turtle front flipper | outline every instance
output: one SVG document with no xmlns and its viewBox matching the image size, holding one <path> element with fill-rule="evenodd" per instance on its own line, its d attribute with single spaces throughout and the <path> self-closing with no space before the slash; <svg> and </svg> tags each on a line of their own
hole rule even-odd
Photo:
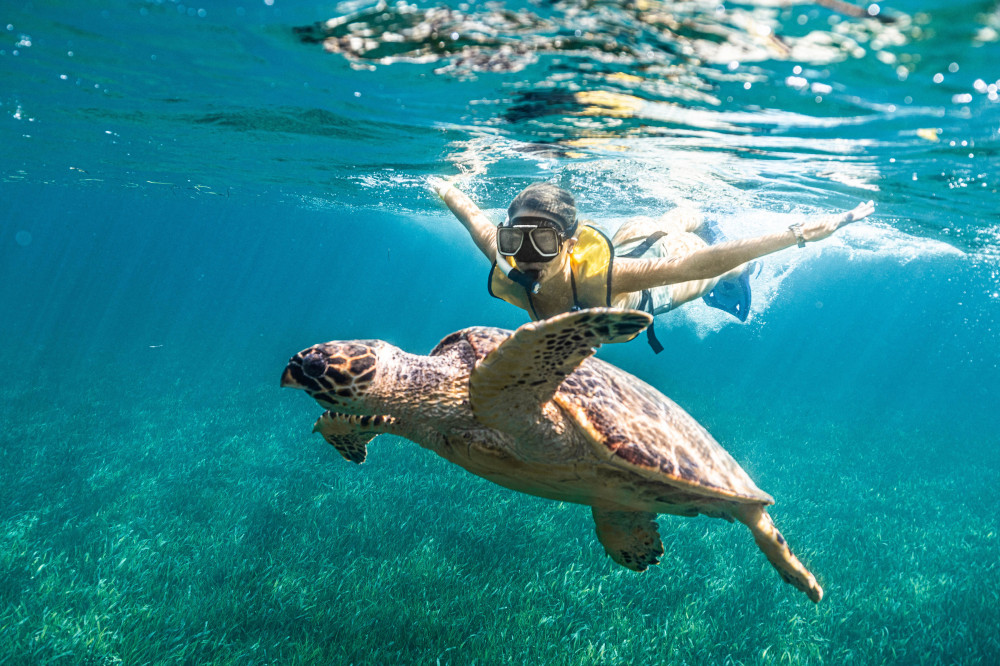
<svg viewBox="0 0 1000 666">
<path fill-rule="evenodd" d="M 365 461 L 367 453 L 366 445 L 378 434 L 389 431 L 395 423 L 394 417 L 379 415 L 349 415 L 327 411 L 318 418 L 314 425 L 313 432 L 318 432 L 347 460 L 359 464 Z"/>
<path fill-rule="evenodd" d="M 823 590 L 814 576 L 792 553 L 785 540 L 775 526 L 764 506 L 744 504 L 739 506 L 734 512 L 734 516 L 741 522 L 749 527 L 759 548 L 785 581 L 805 593 L 815 604 L 823 598 Z"/>
<path fill-rule="evenodd" d="M 542 404 L 549 401 L 567 376 L 595 352 L 595 348 L 603 343 L 636 335 L 651 323 L 652 317 L 645 312 L 607 308 L 595 308 L 563 314 L 544 320 L 523 325 L 479 362 L 471 373 L 469 381 L 471 407 L 478 420 L 489 427 L 508 430 L 513 419 L 533 418 Z"/>
<path fill-rule="evenodd" d="M 647 512 L 614 511 L 591 507 L 596 525 L 597 535 L 606 552 L 615 562 L 635 571 L 644 571 L 648 566 L 658 564 L 664 551 L 655 520 L 656 514 Z"/>
</svg>

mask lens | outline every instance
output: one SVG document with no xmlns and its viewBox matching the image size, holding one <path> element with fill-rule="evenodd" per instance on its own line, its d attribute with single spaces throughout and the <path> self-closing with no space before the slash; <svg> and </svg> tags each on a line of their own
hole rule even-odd
<svg viewBox="0 0 1000 666">
<path fill-rule="evenodd" d="M 501 255 L 507 256 L 511 256 L 517 253 L 523 242 L 523 232 L 520 228 L 503 227 L 499 227 L 497 231 L 497 238 L 498 250 Z"/>
<path fill-rule="evenodd" d="M 541 255 L 550 257 L 558 254 L 559 246 L 559 236 L 557 230 L 547 227 L 538 227 L 531 230 L 530 234 L 530 238 L 535 248 Z"/>
</svg>

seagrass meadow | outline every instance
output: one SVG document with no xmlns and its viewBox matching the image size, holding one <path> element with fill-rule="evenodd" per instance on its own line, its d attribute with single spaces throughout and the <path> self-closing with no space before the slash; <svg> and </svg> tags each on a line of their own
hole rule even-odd
<svg viewBox="0 0 1000 666">
<path fill-rule="evenodd" d="M 342 460 L 323 442 L 306 438 L 301 410 L 260 387 L 221 396 L 160 392 L 148 385 L 141 410 L 121 407 L 111 381 L 99 381 L 79 392 L 90 408 L 54 408 L 42 416 L 32 411 L 36 392 L 5 390 L 4 432 L 22 445 L 3 456 L 2 638 L 4 663 L 558 663 L 634 663 L 655 660 L 683 663 L 990 663 L 997 653 L 995 473 L 944 447 L 938 433 L 877 432 L 905 440 L 907 445 L 857 462 L 856 442 L 874 433 L 827 424 L 811 437 L 823 450 L 772 432 L 789 414 L 717 423 L 715 428 L 733 434 L 731 449 L 752 462 L 760 483 L 780 499 L 775 514 L 789 538 L 826 584 L 828 598 L 815 608 L 778 579 L 742 527 L 707 519 L 661 518 L 666 553 L 660 565 L 641 575 L 618 567 L 603 555 L 586 508 L 517 495 L 466 474 L 404 440 L 384 436 L 361 468 Z M 926 467 L 926 475 L 875 470 Z"/>
<path fill-rule="evenodd" d="M 1000 5 L 994 0 L 857 6 L 828 2 L 412 2 L 104 0 L 10 0 L 0 11 L 0 666 L 452 664 L 992 665 L 1000 663 L 1000 435 L 1000 230 L 996 214 L 1000 136 Z M 742 525 L 714 519 L 659 516 L 665 556 L 644 574 L 621 568 L 603 553 L 589 508 L 514 493 L 470 474 L 403 438 L 379 436 L 362 465 L 351 464 L 310 430 L 322 410 L 304 393 L 278 387 L 288 357 L 316 342 L 379 338 L 413 353 L 428 353 L 446 334 L 470 326 L 517 328 L 525 314 L 485 293 L 489 264 L 427 184 L 429 176 L 451 177 L 498 223 L 515 194 L 531 182 L 550 180 L 573 191 L 580 214 L 610 235 L 628 217 L 693 205 L 732 239 L 785 231 L 791 223 L 874 200 L 876 213 L 823 241 L 765 256 L 750 281 L 753 299 L 746 323 L 697 301 L 656 318 L 661 355 L 640 340 L 599 348 L 599 356 L 654 386 L 694 416 L 775 501 L 770 515 L 826 592 L 818 605 L 781 580 Z"/>
</svg>

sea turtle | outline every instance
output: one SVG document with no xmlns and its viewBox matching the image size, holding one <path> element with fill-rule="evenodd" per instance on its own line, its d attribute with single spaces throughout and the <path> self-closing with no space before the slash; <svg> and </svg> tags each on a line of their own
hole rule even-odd
<svg viewBox="0 0 1000 666">
<path fill-rule="evenodd" d="M 567 313 L 524 325 L 514 332 L 488 327 L 468 328 L 448 335 L 426 356 L 410 354 L 382 340 L 335 341 L 313 346 L 293 356 L 282 374 L 281 386 L 303 389 L 327 410 L 313 427 L 349 461 L 363 463 L 368 442 L 380 432 L 403 436 L 477 475 L 508 488 L 533 495 L 592 506 L 598 539 L 615 562 L 639 572 L 656 563 L 664 552 L 655 519 L 659 513 L 693 516 L 700 514 L 743 522 L 780 576 L 817 603 L 824 593 L 814 577 L 792 553 L 765 509 L 774 502 L 696 420 L 654 388 L 607 362 L 590 358 L 601 343 L 634 336 L 650 324 L 651 316 L 639 311 L 598 308 Z"/>
</svg>

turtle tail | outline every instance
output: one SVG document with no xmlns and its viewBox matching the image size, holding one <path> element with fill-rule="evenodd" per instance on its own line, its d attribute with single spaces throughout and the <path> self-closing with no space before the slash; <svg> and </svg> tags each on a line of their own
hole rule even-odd
<svg viewBox="0 0 1000 666">
<path fill-rule="evenodd" d="M 319 432 L 346 460 L 359 464 L 365 461 L 367 453 L 367 444 L 381 431 L 395 422 L 391 416 L 373 415 L 349 415 L 327 411 L 318 418 L 314 425 L 313 432 Z"/>
<path fill-rule="evenodd" d="M 815 604 L 823 598 L 823 590 L 812 573 L 792 554 L 785 540 L 775 526 L 763 505 L 741 505 L 734 513 L 735 517 L 750 529 L 757 545 L 785 581 L 805 593 Z"/>
</svg>

